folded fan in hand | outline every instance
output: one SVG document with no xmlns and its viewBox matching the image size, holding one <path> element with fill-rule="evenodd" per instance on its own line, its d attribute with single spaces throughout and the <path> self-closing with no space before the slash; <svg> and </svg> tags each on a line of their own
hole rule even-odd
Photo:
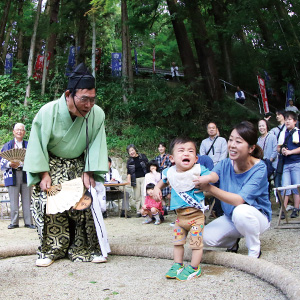
<svg viewBox="0 0 300 300">
<path fill-rule="evenodd" d="M 68 210 L 72 208 L 76 210 L 82 210 L 86 209 L 90 206 L 92 202 L 92 198 L 89 192 L 87 190 L 84 194 L 84 188 L 83 183 L 81 178 L 77 178 L 72 180 L 64 182 L 60 184 L 52 186 L 47 190 L 47 197 L 46 214 L 54 214 Z"/>
<path fill-rule="evenodd" d="M 24 148 L 14 148 L 0 153 L 0 156 L 7 160 L 11 162 L 16 162 L 21 163 L 19 162 L 24 162 L 26 151 L 26 149 Z"/>
</svg>

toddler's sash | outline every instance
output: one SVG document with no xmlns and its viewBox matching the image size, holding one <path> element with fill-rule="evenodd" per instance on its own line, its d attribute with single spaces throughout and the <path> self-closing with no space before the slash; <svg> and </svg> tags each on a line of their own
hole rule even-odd
<svg viewBox="0 0 300 300">
<path fill-rule="evenodd" d="M 194 207 L 200 210 L 204 213 L 205 211 L 209 209 L 209 205 L 206 205 L 204 204 L 204 200 L 200 202 L 198 202 L 185 192 L 177 192 L 175 191 L 181 198 L 183 200 L 188 204 L 190 205 L 188 206 Z"/>
</svg>

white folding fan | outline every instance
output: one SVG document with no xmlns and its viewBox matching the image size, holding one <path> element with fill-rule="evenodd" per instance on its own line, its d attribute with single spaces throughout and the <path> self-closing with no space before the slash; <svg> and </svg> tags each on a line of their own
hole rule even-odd
<svg viewBox="0 0 300 300">
<path fill-rule="evenodd" d="M 72 180 L 64 182 L 60 184 L 51 186 L 47 191 L 47 197 L 46 214 L 54 214 L 68 210 L 72 208 L 76 210 L 83 210 L 89 208 L 92 202 L 92 198 L 90 193 L 88 190 L 84 192 L 85 189 L 81 178 L 77 178 Z"/>
</svg>

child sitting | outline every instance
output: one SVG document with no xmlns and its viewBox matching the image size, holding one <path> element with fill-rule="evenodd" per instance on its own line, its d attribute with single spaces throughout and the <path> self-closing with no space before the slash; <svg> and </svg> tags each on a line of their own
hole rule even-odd
<svg viewBox="0 0 300 300">
<path fill-rule="evenodd" d="M 148 224 L 152 222 L 152 217 L 156 219 L 154 225 L 158 225 L 161 224 L 160 215 L 163 215 L 164 211 L 163 213 L 162 202 L 160 201 L 156 201 L 152 198 L 153 196 L 153 191 L 155 186 L 153 183 L 149 183 L 146 187 L 146 191 L 147 195 L 145 199 L 145 202 L 141 209 L 141 214 L 145 219 L 142 224 Z"/>
<path fill-rule="evenodd" d="M 172 187 L 171 194 L 171 209 L 175 209 L 177 214 L 173 235 L 174 251 L 174 259 L 175 263 L 165 275 L 168 278 L 176 279 L 182 281 L 190 280 L 201 275 L 200 261 L 201 261 L 203 250 L 204 210 L 208 208 L 204 204 L 204 197 L 203 193 L 196 189 L 193 181 L 200 175 L 207 175 L 211 172 L 204 167 L 196 163 L 198 159 L 196 153 L 196 145 L 194 141 L 188 138 L 175 138 L 170 145 L 170 159 L 175 165 L 163 171 L 162 180 L 155 186 L 153 196 L 155 200 L 160 200 L 162 197 L 161 189 L 167 186 L 167 180 Z M 188 232 L 190 232 L 190 247 L 192 250 L 192 256 L 191 265 L 184 267 L 183 261 L 184 251 L 184 246 Z"/>
</svg>

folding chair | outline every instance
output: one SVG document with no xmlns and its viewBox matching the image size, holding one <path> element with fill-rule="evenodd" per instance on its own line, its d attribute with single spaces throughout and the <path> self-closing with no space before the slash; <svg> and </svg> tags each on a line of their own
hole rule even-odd
<svg viewBox="0 0 300 300">
<path fill-rule="evenodd" d="M 3 219 L 4 219 L 4 215 L 3 213 L 4 207 L 3 209 L 3 204 L 5 204 L 6 208 L 6 214 L 9 215 L 8 209 L 8 205 L 10 202 L 10 201 L 7 196 L 7 200 L 6 198 L 5 200 L 3 196 L 7 195 L 8 197 L 8 193 L 7 188 L 3 187 L 2 186 L 1 184 L 0 189 L 0 193 L 2 194 L 1 197 L 0 201 L 1 209 L 0 218 Z"/>
<path fill-rule="evenodd" d="M 119 197 L 113 197 L 113 199 L 106 199 L 107 204 L 108 202 L 107 209 L 112 210 L 114 209 L 115 205 L 116 205 L 114 201 L 117 201 L 118 212 L 119 218 L 121 214 L 120 205 L 121 196 Z M 122 192 L 118 190 L 106 190 L 106 194 L 111 193 L 109 194 L 116 195 L 120 195 Z"/>
<path fill-rule="evenodd" d="M 293 224 L 300 224 L 300 220 L 290 220 L 290 216 L 289 218 L 286 209 L 284 205 L 284 201 L 286 194 L 286 190 L 291 189 L 295 189 L 296 187 L 300 195 L 300 185 L 288 185 L 290 186 L 274 188 L 274 193 L 276 198 L 276 202 L 278 202 L 279 201 L 281 206 L 280 209 L 279 216 L 277 224 L 278 225 L 274 227 L 277 229 L 296 229 L 300 228 L 300 225 L 296 226 Z M 282 212 L 284 213 L 285 217 L 285 223 L 283 224 L 281 224 L 281 218 Z M 283 196 L 280 191 L 284 191 L 284 192 Z"/>
<path fill-rule="evenodd" d="M 204 214 L 205 216 L 205 222 L 206 224 L 208 219 L 212 213 L 213 208 L 215 203 L 215 198 L 213 197 L 205 197 L 205 203 L 209 205 L 209 209 L 207 211 L 206 210 Z"/>
</svg>

